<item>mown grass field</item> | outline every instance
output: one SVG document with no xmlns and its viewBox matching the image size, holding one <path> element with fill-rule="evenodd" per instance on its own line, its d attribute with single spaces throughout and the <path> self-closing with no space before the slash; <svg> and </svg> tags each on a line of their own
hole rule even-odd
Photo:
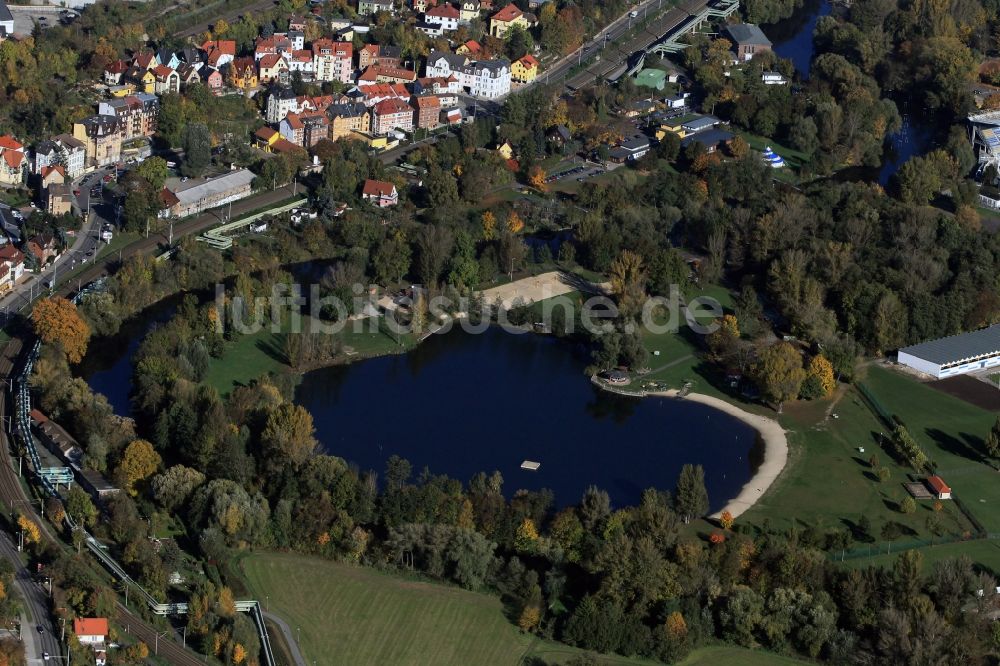
<svg viewBox="0 0 1000 666">
<path fill-rule="evenodd" d="M 839 418 L 824 418 L 831 399 L 788 407 L 781 422 L 789 431 L 790 457 L 788 466 L 766 495 L 739 520 L 758 525 L 766 522 L 777 528 L 796 526 L 801 529 L 811 525 L 822 531 L 856 527 L 863 514 L 871 521 L 871 535 L 877 541 L 886 541 L 879 536 L 883 527 L 889 521 L 897 522 L 912 533 L 901 536 L 901 541 L 914 537 L 930 538 L 926 520 L 933 512 L 931 500 L 920 501 L 916 513 L 906 515 L 897 510 L 897 504 L 906 494 L 903 484 L 912 470 L 896 463 L 878 444 L 879 433 L 885 430 L 854 389 L 848 389 L 832 410 Z M 945 503 L 940 520 L 945 533 L 959 534 L 972 527 L 952 503 Z M 867 462 L 872 454 L 877 455 L 882 465 L 891 471 L 889 480 L 881 483 Z"/>
<path fill-rule="evenodd" d="M 300 646 L 308 663 L 331 663 L 329 655 L 337 655 L 336 662 L 355 666 L 391 664 L 397 666 L 433 664 L 437 666 L 494 665 L 517 666 L 526 655 L 535 656 L 557 664 L 582 653 L 570 647 L 540 641 L 519 631 L 504 615 L 499 598 L 452 587 L 409 580 L 365 568 L 300 555 L 277 553 L 257 553 L 241 559 L 241 569 L 253 594 L 300 633 Z M 648 664 L 652 662 L 602 655 L 600 662 L 616 666 Z M 693 661 L 698 665 L 711 662 Z"/>
<path fill-rule="evenodd" d="M 960 542 L 929 546 L 918 549 L 922 557 L 922 569 L 926 574 L 934 563 L 945 559 L 967 556 L 975 563 L 993 572 L 993 575 L 1000 575 L 1000 540 L 974 540 L 976 541 Z M 891 567 L 900 555 L 896 552 L 876 556 L 847 559 L 841 564 L 846 568 L 856 569 L 871 566 L 878 566 Z"/>
<path fill-rule="evenodd" d="M 797 659 L 763 651 L 751 650 L 733 646 L 714 646 L 697 649 L 678 665 L 680 666 L 785 666 L 800 665 L 808 663 Z"/>
<path fill-rule="evenodd" d="M 864 381 L 887 410 L 901 420 L 932 461 L 938 464 L 937 472 L 989 532 L 1000 533 L 1000 473 L 984 462 L 982 441 L 996 420 L 997 415 L 950 395 L 945 394 L 896 371 L 877 366 L 871 366 Z"/>
</svg>

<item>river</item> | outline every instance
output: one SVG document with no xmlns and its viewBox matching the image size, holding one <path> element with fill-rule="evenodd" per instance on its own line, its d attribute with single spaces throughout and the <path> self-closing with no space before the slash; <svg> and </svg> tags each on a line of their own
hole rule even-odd
<svg viewBox="0 0 1000 666">
<path fill-rule="evenodd" d="M 925 154 L 934 147 L 936 128 L 930 115 L 919 110 L 911 110 L 901 107 L 902 126 L 899 131 L 887 137 L 882 166 L 877 169 L 850 169 L 843 175 L 852 179 L 877 180 L 883 187 L 905 162 L 913 156 Z M 772 42 L 772 47 L 775 53 L 792 61 L 801 79 L 805 80 L 809 78 L 811 63 L 815 52 L 814 31 L 820 17 L 831 15 L 832 7 L 830 0 L 807 0 L 800 9 L 787 19 L 761 27 Z"/>
</svg>

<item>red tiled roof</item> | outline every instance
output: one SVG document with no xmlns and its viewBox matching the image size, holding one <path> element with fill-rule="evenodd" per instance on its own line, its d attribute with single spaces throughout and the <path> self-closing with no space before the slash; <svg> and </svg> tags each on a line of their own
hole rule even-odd
<svg viewBox="0 0 1000 666">
<path fill-rule="evenodd" d="M 369 179 L 364 182 L 363 189 L 363 194 L 367 196 L 384 197 L 391 197 L 395 189 L 394 183 Z"/>
<path fill-rule="evenodd" d="M 270 69 L 275 67 L 278 63 L 284 59 L 278 54 L 271 53 L 263 56 L 259 61 L 259 65 L 261 69 Z"/>
<path fill-rule="evenodd" d="M 105 72 L 112 74 L 120 74 L 125 72 L 128 68 L 128 64 L 123 61 L 119 59 L 111 63 L 105 68 Z"/>
<path fill-rule="evenodd" d="M 152 69 L 155 76 L 159 78 L 164 79 L 168 78 L 176 70 L 174 70 L 167 66 L 159 65 Z"/>
<path fill-rule="evenodd" d="M 175 193 L 165 187 L 160 191 L 159 197 L 161 204 L 161 209 L 167 209 L 181 203 Z"/>
<path fill-rule="evenodd" d="M 23 149 L 23 145 L 21 144 L 15 139 L 10 134 L 0 136 L 0 149 L 11 150 L 19 150 Z"/>
<path fill-rule="evenodd" d="M 473 54 L 478 54 L 482 50 L 482 46 L 475 40 L 469 40 L 463 44 L 469 52 Z"/>
<path fill-rule="evenodd" d="M 449 3 L 445 3 L 441 5 L 428 10 L 426 13 L 427 16 L 433 16 L 437 17 L 457 19 L 460 17 L 460 11 Z"/>
<path fill-rule="evenodd" d="M 5 150 L 2 155 L 4 160 L 11 169 L 20 167 L 25 157 L 23 152 L 12 150 Z"/>
<path fill-rule="evenodd" d="M 427 96 L 420 96 L 415 98 L 415 104 L 418 109 L 435 108 L 440 108 L 440 101 L 438 97 L 431 95 Z"/>
<path fill-rule="evenodd" d="M 235 56 L 236 52 L 236 40 L 209 40 L 204 43 L 200 48 L 206 52 L 215 50 L 220 52 L 223 54 Z"/>
<path fill-rule="evenodd" d="M 927 478 L 928 483 L 937 494 L 950 493 L 951 491 L 950 487 L 946 485 L 942 478 L 937 475 L 933 475 Z"/>
<path fill-rule="evenodd" d="M 294 113 L 287 113 L 285 120 L 292 129 L 301 129 L 303 125 L 298 115 Z"/>
<path fill-rule="evenodd" d="M 299 151 L 303 151 L 303 148 L 283 138 L 274 143 L 272 147 L 274 151 L 281 153 L 287 153 Z"/>
<path fill-rule="evenodd" d="M 73 627 L 74 633 L 78 636 L 107 636 L 109 632 L 109 626 L 107 618 L 76 618 Z"/>
<path fill-rule="evenodd" d="M 269 141 L 277 132 L 273 129 L 269 127 L 265 126 L 259 129 L 255 132 L 255 136 L 265 141 Z"/>
<path fill-rule="evenodd" d="M 65 179 L 65 171 L 63 165 L 57 165 L 53 166 L 47 166 L 43 167 L 40 173 L 43 180 L 48 177 L 51 173 L 56 172 L 60 173 Z"/>
<path fill-rule="evenodd" d="M 23 253 L 11 244 L 10 243 L 0 246 L 0 261 L 16 264 L 23 262 Z"/>
<path fill-rule="evenodd" d="M 505 22 L 509 22 L 515 20 L 524 14 L 517 6 L 512 3 L 504 7 L 491 17 L 493 20 Z"/>
<path fill-rule="evenodd" d="M 409 105 L 398 98 L 389 98 L 377 103 L 374 108 L 377 115 L 387 115 L 407 112 L 412 110 Z"/>
<path fill-rule="evenodd" d="M 537 59 L 533 55 L 527 54 L 518 60 L 528 67 L 537 67 L 539 63 Z"/>
</svg>

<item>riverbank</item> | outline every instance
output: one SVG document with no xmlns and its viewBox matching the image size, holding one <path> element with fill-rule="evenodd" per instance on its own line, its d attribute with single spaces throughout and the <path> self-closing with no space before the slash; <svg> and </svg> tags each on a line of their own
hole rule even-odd
<svg viewBox="0 0 1000 666">
<path fill-rule="evenodd" d="M 719 398 L 703 394 L 691 393 L 681 395 L 679 390 L 671 389 L 664 391 L 646 391 L 639 393 L 628 391 L 619 391 L 605 382 L 594 378 L 593 383 L 599 387 L 610 392 L 641 397 L 648 396 L 686 400 L 709 406 L 741 421 L 756 430 L 764 445 L 764 458 L 752 476 L 744 485 L 740 492 L 718 511 L 708 517 L 717 519 L 727 510 L 735 519 L 748 510 L 764 495 L 786 466 L 788 459 L 788 445 L 785 431 L 776 420 L 749 412 Z"/>
</svg>

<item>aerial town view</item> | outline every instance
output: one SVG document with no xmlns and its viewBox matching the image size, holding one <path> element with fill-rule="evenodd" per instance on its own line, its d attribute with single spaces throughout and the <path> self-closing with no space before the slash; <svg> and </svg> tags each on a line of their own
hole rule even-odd
<svg viewBox="0 0 1000 666">
<path fill-rule="evenodd" d="M 1000 0 L 0 0 L 0 665 L 431 666 L 902 666 L 1000 666 Z"/>
</svg>

